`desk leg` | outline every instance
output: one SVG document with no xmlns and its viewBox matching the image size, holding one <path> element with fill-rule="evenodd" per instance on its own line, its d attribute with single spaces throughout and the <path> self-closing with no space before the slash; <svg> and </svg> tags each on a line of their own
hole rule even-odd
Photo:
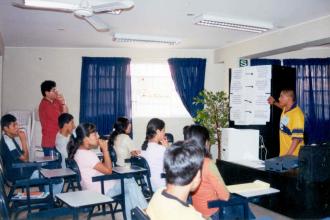
<svg viewBox="0 0 330 220">
<path fill-rule="evenodd" d="M 78 212 L 78 208 L 74 208 L 73 211 L 73 220 L 78 220 L 79 219 Z"/>
</svg>

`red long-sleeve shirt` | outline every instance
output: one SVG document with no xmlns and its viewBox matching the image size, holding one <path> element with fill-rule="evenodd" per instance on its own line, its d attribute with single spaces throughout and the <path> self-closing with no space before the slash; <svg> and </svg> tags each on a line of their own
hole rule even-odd
<svg viewBox="0 0 330 220">
<path fill-rule="evenodd" d="M 42 129 L 42 144 L 41 142 L 42 147 L 49 148 L 53 148 L 55 147 L 55 143 L 56 135 L 59 129 L 58 124 L 58 119 L 59 115 L 63 112 L 63 108 L 61 103 L 57 100 L 55 100 L 52 102 L 45 98 L 43 98 L 40 103 L 39 108 L 39 117 Z"/>
</svg>

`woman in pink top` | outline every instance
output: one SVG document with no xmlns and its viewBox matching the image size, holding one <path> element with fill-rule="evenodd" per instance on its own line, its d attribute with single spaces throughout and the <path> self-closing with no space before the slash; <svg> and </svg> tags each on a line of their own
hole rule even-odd
<svg viewBox="0 0 330 220">
<path fill-rule="evenodd" d="M 219 219 L 219 208 L 208 208 L 208 201 L 213 200 L 222 200 L 227 201 L 230 195 L 220 174 L 217 167 L 212 160 L 209 152 L 210 142 L 210 138 L 208 130 L 204 127 L 199 125 L 192 125 L 185 128 L 184 131 L 184 136 L 185 140 L 190 139 L 195 140 L 198 145 L 203 148 L 205 153 L 205 157 L 203 162 L 202 173 L 202 178 L 200 186 L 197 189 L 192 195 L 193 205 L 196 210 L 203 214 L 204 217 L 214 219 Z"/>
<path fill-rule="evenodd" d="M 97 192 L 101 192 L 101 184 L 98 182 L 92 182 L 92 177 L 104 174 L 112 174 L 112 165 L 108 149 L 107 141 L 99 139 L 99 135 L 96 131 L 95 125 L 88 123 L 83 123 L 78 126 L 75 131 L 75 134 L 71 135 L 67 148 L 68 148 L 68 157 L 75 160 L 77 162 L 81 175 L 81 184 L 83 189 L 91 190 Z M 140 189 L 134 179 L 124 179 L 125 189 L 125 202 L 127 219 L 130 220 L 131 216 L 130 212 L 132 208 L 138 206 L 142 208 L 147 208 L 147 203 Z M 104 191 L 107 196 L 112 197 L 118 195 L 121 191 L 120 181 L 109 180 L 111 181 L 105 181 Z M 101 162 L 95 152 L 90 150 L 99 145 L 103 154 L 103 162 Z"/>
</svg>

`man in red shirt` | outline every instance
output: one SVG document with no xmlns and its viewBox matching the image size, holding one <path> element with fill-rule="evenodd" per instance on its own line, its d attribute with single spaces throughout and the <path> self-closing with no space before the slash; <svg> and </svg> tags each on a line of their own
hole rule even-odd
<svg viewBox="0 0 330 220">
<path fill-rule="evenodd" d="M 58 118 L 60 114 L 68 112 L 68 108 L 66 104 L 65 100 L 63 96 L 56 88 L 56 82 L 49 80 L 45 80 L 41 85 L 41 91 L 43 98 L 40 103 L 39 108 L 39 116 L 41 124 L 42 130 L 42 141 L 41 145 L 43 149 L 45 156 L 50 156 L 51 152 L 55 150 L 55 143 L 56 135 L 59 129 L 58 124 Z"/>
</svg>

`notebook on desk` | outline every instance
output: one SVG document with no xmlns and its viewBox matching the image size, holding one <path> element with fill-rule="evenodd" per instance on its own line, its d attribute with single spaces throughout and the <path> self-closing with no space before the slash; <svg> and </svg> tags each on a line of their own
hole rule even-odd
<svg viewBox="0 0 330 220">
<path fill-rule="evenodd" d="M 270 184 L 259 180 L 255 180 L 254 182 L 248 183 L 238 184 L 232 185 L 228 185 L 227 188 L 231 193 L 236 193 L 238 194 L 243 192 L 254 191 L 268 189 L 270 188 Z"/>
<path fill-rule="evenodd" d="M 49 194 L 49 192 L 43 192 L 37 191 L 35 192 L 30 192 L 30 198 L 33 199 L 39 199 L 46 198 Z M 27 193 L 25 192 L 18 192 L 14 197 L 13 195 L 12 199 L 17 200 L 23 199 L 27 199 Z"/>
<path fill-rule="evenodd" d="M 271 194 L 281 192 L 277 189 L 271 188 L 269 183 L 264 182 L 259 180 L 255 180 L 254 182 L 248 183 L 239 184 L 231 185 L 227 186 L 227 188 L 230 192 L 231 193 L 235 193 L 247 198 Z"/>
</svg>

